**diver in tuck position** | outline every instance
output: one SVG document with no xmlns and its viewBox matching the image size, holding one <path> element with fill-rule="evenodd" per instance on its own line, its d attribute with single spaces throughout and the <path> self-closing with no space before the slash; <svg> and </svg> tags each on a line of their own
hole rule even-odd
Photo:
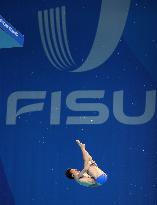
<svg viewBox="0 0 157 205">
<path fill-rule="evenodd" d="M 77 143 L 81 149 L 83 157 L 84 163 L 84 167 L 82 171 L 76 170 L 78 169 L 73 169 L 71 168 L 67 170 L 65 174 L 69 179 L 73 179 L 81 185 L 88 187 L 95 187 L 103 185 L 107 180 L 107 174 L 100 169 L 92 158 L 86 150 L 85 148 L 85 144 L 83 144 L 78 140 L 76 140 Z"/>
</svg>

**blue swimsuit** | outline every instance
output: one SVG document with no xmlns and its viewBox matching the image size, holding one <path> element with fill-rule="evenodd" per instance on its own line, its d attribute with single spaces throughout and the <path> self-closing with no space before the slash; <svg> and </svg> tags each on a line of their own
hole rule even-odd
<svg viewBox="0 0 157 205">
<path fill-rule="evenodd" d="M 96 183 L 83 182 L 78 179 L 76 181 L 81 185 L 88 187 L 95 187 L 103 185 L 107 180 L 107 175 L 105 174 L 100 175 L 96 180 L 95 178 Z"/>
<path fill-rule="evenodd" d="M 97 178 L 96 181 L 98 185 L 103 185 L 107 180 L 107 175 L 105 174 L 103 174 Z"/>
</svg>

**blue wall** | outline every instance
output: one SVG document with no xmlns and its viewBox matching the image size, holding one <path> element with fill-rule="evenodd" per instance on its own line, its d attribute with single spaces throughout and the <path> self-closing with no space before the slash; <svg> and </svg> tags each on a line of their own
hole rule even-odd
<svg viewBox="0 0 157 205">
<path fill-rule="evenodd" d="M 130 125 L 119 122 L 113 112 L 113 97 L 116 91 L 124 90 L 124 113 L 129 116 L 138 116 L 144 114 L 146 99 L 146 91 L 156 91 L 157 87 L 157 42 L 156 15 L 157 5 L 155 1 L 138 1 L 132 0 L 125 28 L 118 45 L 108 60 L 97 68 L 86 72 L 76 72 L 60 71 L 54 68 L 46 56 L 41 41 L 38 23 L 38 11 L 66 5 L 67 11 L 67 29 L 70 48 L 77 65 L 88 56 L 96 32 L 101 4 L 100 0 L 92 1 L 88 0 L 75 2 L 71 0 L 65 1 L 49 0 L 29 1 L 25 2 L 16 0 L 12 2 L 6 0 L 1 6 L 1 15 L 25 36 L 24 48 L 0 49 L 0 156 L 2 163 L 0 165 L 0 205 L 58 205 L 63 204 L 74 205 L 85 204 L 130 205 L 134 204 L 153 205 L 157 203 L 156 193 L 157 187 L 157 126 L 156 103 L 154 114 L 148 122 L 136 125 Z M 94 100 L 90 99 L 82 100 L 85 102 L 105 104 L 109 111 L 109 117 L 104 123 L 94 124 L 66 125 L 67 116 L 96 116 L 97 112 L 75 112 L 69 109 L 66 104 L 68 94 L 76 90 L 105 90 L 104 98 Z M 67 179 L 64 174 L 67 167 L 82 168 L 81 152 L 75 143 L 76 138 L 82 140 L 97 163 L 108 175 L 108 180 L 104 186 L 97 188 L 87 188 Z M 20 115 L 14 125 L 7 125 L 6 118 L 8 97 L 13 93 L 19 91 L 47 91 L 45 99 L 29 100 L 18 100 L 17 109 L 29 104 L 44 102 L 43 110 L 39 112 L 31 112 Z M 51 93 L 61 90 L 61 121 L 59 125 L 50 125 Z M 113 6 L 109 12 L 115 12 Z M 149 101 L 149 106 L 154 102 Z"/>
</svg>

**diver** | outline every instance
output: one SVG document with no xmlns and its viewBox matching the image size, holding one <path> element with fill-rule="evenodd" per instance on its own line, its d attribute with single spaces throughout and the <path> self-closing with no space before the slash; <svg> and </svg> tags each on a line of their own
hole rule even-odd
<svg viewBox="0 0 157 205">
<path fill-rule="evenodd" d="M 88 187 L 97 187 L 103 185 L 107 180 L 107 174 L 100 169 L 87 151 L 86 152 L 85 144 L 83 144 L 78 140 L 76 140 L 76 142 L 79 146 L 82 152 L 83 159 L 84 163 L 84 167 L 82 171 L 76 170 L 78 169 L 73 169 L 71 168 L 67 169 L 66 174 L 65 172 L 66 176 L 70 179 L 73 179 L 81 185 Z"/>
</svg>

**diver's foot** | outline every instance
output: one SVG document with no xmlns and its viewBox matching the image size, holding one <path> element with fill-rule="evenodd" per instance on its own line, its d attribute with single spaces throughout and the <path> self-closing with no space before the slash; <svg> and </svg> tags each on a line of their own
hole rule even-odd
<svg viewBox="0 0 157 205">
<path fill-rule="evenodd" d="M 76 140 L 76 142 L 81 148 L 85 148 L 85 144 L 81 143 L 79 140 Z"/>
</svg>

